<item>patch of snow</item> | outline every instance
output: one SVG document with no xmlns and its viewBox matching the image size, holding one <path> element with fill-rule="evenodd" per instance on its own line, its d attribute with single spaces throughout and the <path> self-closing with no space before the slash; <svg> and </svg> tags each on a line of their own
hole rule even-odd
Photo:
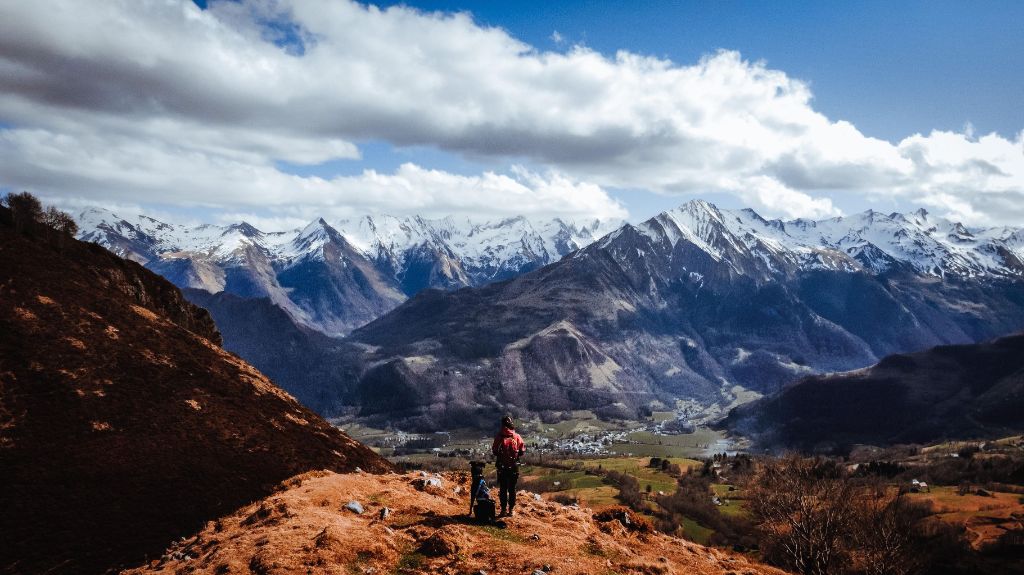
<svg viewBox="0 0 1024 575">
<path fill-rule="evenodd" d="M 824 269 L 851 272 L 866 270 L 873 273 L 885 272 L 895 261 L 920 273 L 939 277 L 950 275 L 967 278 L 1000 277 L 1023 278 L 1024 272 L 1012 259 L 1024 260 L 1024 230 L 1007 227 L 987 228 L 969 228 L 961 224 L 935 217 L 922 210 L 907 214 L 884 214 L 870 210 L 863 213 L 817 221 L 801 220 L 766 220 L 751 210 L 721 210 L 706 202 L 695 200 L 639 224 L 636 228 L 656 248 L 660 246 L 667 257 L 680 241 L 687 241 L 718 261 L 727 261 L 739 272 L 738 260 L 757 261 L 771 275 L 784 273 L 788 269 Z M 608 245 L 615 239 L 613 234 L 601 244 Z"/>
</svg>

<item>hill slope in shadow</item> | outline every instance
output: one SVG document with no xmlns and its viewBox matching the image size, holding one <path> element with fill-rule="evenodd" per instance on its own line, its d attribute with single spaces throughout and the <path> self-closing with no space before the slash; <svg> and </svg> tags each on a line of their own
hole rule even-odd
<svg viewBox="0 0 1024 575">
<path fill-rule="evenodd" d="M 159 553 L 170 541 L 200 528 L 204 523 L 270 493 L 277 483 L 295 474 L 315 469 L 388 471 L 392 465 L 306 409 L 257 370 L 220 347 L 220 336 L 206 311 L 187 302 L 176 287 L 136 263 L 120 259 L 102 248 L 68 239 L 60 244 L 14 232 L 7 210 L 0 208 L 0 510 L 0 573 L 100 573 Z"/>
<path fill-rule="evenodd" d="M 862 443 L 879 445 L 897 443 L 932 442 L 948 439 L 997 437 L 1024 432 L 1024 333 L 976 344 L 938 346 L 922 352 L 888 356 L 872 367 L 851 372 L 804 378 L 775 395 L 738 408 L 731 413 L 725 424 L 734 430 L 754 436 L 764 446 L 828 449 Z"/>
</svg>

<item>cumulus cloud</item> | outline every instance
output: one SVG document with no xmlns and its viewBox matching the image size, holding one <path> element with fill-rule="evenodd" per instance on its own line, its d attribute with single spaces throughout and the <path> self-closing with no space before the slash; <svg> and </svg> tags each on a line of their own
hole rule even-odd
<svg viewBox="0 0 1024 575">
<path fill-rule="evenodd" d="M 407 7 L 380 9 L 342 0 L 251 0 L 214 3 L 204 12 L 185 0 L 129 0 L 92 3 L 50 0 L 0 4 L 0 120 L 12 127 L 2 131 L 4 151 L 21 152 L 17 160 L 2 160 L 1 183 L 77 187 L 81 193 L 112 194 L 127 192 L 242 207 L 247 198 L 272 198 L 371 207 L 405 201 L 406 210 L 456 207 L 463 211 L 520 203 L 524 197 L 553 202 L 549 214 L 586 205 L 597 213 L 621 211 L 604 191 L 608 188 L 640 188 L 667 194 L 731 193 L 770 215 L 819 217 L 839 213 L 832 200 L 843 194 L 878 195 L 927 204 L 976 223 L 1004 221 L 1017 215 L 991 206 L 1024 202 L 1024 139 L 939 132 L 912 136 L 896 144 L 866 136 L 848 122 L 831 120 L 815 110 L 807 84 L 732 52 L 719 52 L 688 66 L 622 51 L 609 58 L 579 45 L 563 52 L 545 52 L 522 42 L 500 29 L 481 27 L 467 14 L 423 13 Z M 485 174 L 468 179 L 408 165 L 387 176 L 368 172 L 357 179 L 367 192 L 355 197 L 344 178 L 329 181 L 290 175 L 274 167 L 277 161 L 313 165 L 337 158 L 358 158 L 357 142 L 382 139 L 398 146 L 426 145 L 469 156 L 538 166 L 543 175 Z M 458 197 L 441 193 L 447 184 L 466 192 Z M 400 188 L 404 180 L 426 188 Z M 554 201 L 567 188 L 571 199 Z"/>
<path fill-rule="evenodd" d="M 20 186 L 77 198 L 83 190 L 95 190 L 95 196 L 105 202 L 130 204 L 143 198 L 152 203 L 217 208 L 227 211 L 273 209 L 292 218 L 319 215 L 349 216 L 365 212 L 384 213 L 410 213 L 432 217 L 456 214 L 499 217 L 515 215 L 613 219 L 623 219 L 627 215 L 623 207 L 597 185 L 577 181 L 556 173 L 538 173 L 514 166 L 509 175 L 488 172 L 475 176 L 458 175 L 405 163 L 390 174 L 367 169 L 359 175 L 329 178 L 303 177 L 282 172 L 270 164 L 252 163 L 245 157 L 204 153 L 178 146 L 175 142 L 154 141 L 140 146 L 134 138 L 95 133 L 71 135 L 38 129 L 11 129 L 0 131 L 0 174 Z"/>
</svg>

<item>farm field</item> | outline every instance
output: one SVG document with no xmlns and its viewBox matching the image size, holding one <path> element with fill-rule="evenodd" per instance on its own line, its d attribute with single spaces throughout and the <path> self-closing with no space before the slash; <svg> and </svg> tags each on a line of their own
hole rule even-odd
<svg viewBox="0 0 1024 575">
<path fill-rule="evenodd" d="M 564 462 L 570 465 L 579 464 L 588 469 L 601 469 L 625 473 L 634 477 L 639 481 L 641 490 L 646 490 L 647 485 L 651 485 L 651 491 L 655 493 L 660 492 L 670 494 L 676 490 L 676 479 L 662 470 L 649 467 L 650 457 L 605 457 L 604 458 L 582 459 L 569 459 Z M 700 462 L 692 459 L 684 458 L 669 458 L 670 463 L 679 465 L 684 472 L 691 466 L 701 466 Z"/>
<path fill-rule="evenodd" d="M 549 467 L 535 466 L 523 466 L 520 470 L 520 486 L 525 489 L 543 492 L 548 497 L 559 494 L 577 501 L 580 505 L 590 507 L 594 509 L 601 509 L 619 504 L 617 499 L 618 491 L 616 487 L 605 482 L 600 476 L 589 474 L 582 470 L 567 470 Z"/>
<path fill-rule="evenodd" d="M 635 431 L 625 435 L 623 439 L 612 443 L 608 448 L 609 453 L 628 456 L 649 457 L 689 458 L 708 456 L 716 452 L 734 452 L 735 448 L 722 432 L 705 428 L 698 428 L 694 433 L 673 435 L 661 434 L 648 430 Z"/>
<path fill-rule="evenodd" d="M 747 514 L 745 506 L 745 497 L 742 491 L 737 489 L 732 485 L 715 483 L 717 484 L 712 484 L 712 489 L 716 496 L 719 497 L 722 503 L 719 507 L 719 511 L 724 515 L 731 516 L 743 516 Z M 728 490 L 731 488 L 735 489 L 732 491 Z"/>
<path fill-rule="evenodd" d="M 974 494 L 959 495 L 955 486 L 932 487 L 931 492 L 910 494 L 912 501 L 930 501 L 935 518 L 940 520 L 965 527 L 972 547 L 979 549 L 991 543 L 1008 530 L 1024 528 L 1024 495 L 1017 493 L 993 492 L 985 496 Z"/>
<path fill-rule="evenodd" d="M 682 522 L 683 533 L 686 538 L 695 542 L 705 545 L 709 544 L 711 536 L 714 534 L 714 530 L 708 528 L 701 525 L 691 518 L 685 518 Z"/>
</svg>

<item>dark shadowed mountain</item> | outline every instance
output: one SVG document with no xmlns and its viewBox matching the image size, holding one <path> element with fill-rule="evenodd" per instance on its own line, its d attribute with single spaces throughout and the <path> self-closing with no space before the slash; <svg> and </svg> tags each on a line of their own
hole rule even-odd
<svg viewBox="0 0 1024 575">
<path fill-rule="evenodd" d="M 67 239 L 59 244 L 13 232 L 6 209 L 0 208 L 0 505 L 0 573 L 100 573 L 156 556 L 170 541 L 195 531 L 209 521 L 270 493 L 279 482 L 295 474 L 316 469 L 385 471 L 392 468 L 387 462 L 303 407 L 250 365 L 220 348 L 220 336 L 206 311 L 187 302 L 177 288 L 159 276 L 100 247 Z"/>
<path fill-rule="evenodd" d="M 865 367 L 890 354 L 950 343 L 973 342 L 1020 330 L 1024 323 L 1024 268 L 1020 264 L 1021 245 L 1010 230 L 966 230 L 923 213 L 882 215 L 874 212 L 819 222 L 765 220 L 750 210 L 724 211 L 697 200 L 635 226 L 628 225 L 560 261 L 502 283 L 451 292 L 428 290 L 350 335 L 358 380 L 343 382 L 363 415 L 428 428 L 486 421 L 502 410 L 554 414 L 585 408 L 609 417 L 632 417 L 647 410 L 670 408 L 696 420 L 722 415 L 740 402 L 778 391 L 784 384 L 806 375 Z"/>
<path fill-rule="evenodd" d="M 808 377 L 788 386 L 777 395 L 737 408 L 724 423 L 734 430 L 753 437 L 765 447 L 791 447 L 808 450 L 846 448 L 854 444 L 878 445 L 1006 436 L 1024 431 L 1024 333 L 977 344 L 940 346 L 921 352 L 888 356 L 872 367 L 846 373 Z"/>
<path fill-rule="evenodd" d="M 338 383 L 354 379 L 359 375 L 347 371 L 352 363 L 342 341 L 296 323 L 289 315 L 267 298 L 244 298 L 225 292 L 214 294 L 201 290 L 184 289 L 183 293 L 190 302 L 209 311 L 223 339 L 223 348 L 244 358 L 294 396 L 302 404 L 320 413 L 338 415 L 353 403 L 351 398 L 344 395 L 346 388 Z"/>
</svg>

